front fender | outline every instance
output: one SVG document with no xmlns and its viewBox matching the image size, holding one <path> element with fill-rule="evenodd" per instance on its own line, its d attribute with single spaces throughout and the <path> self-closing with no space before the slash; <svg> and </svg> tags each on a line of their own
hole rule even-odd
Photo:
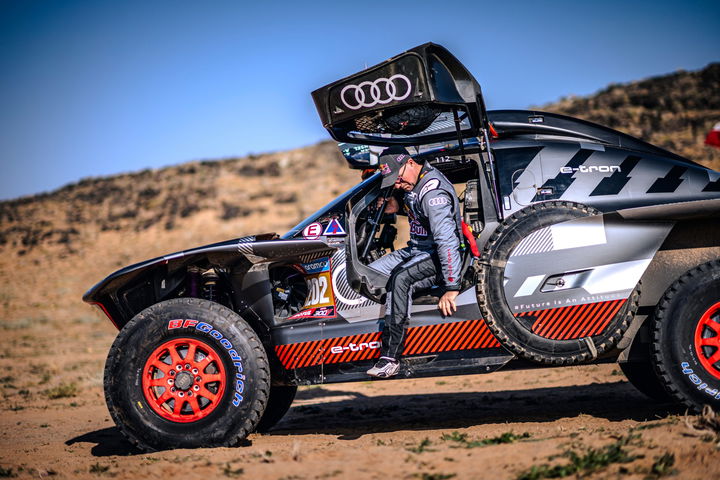
<svg viewBox="0 0 720 480">
<path fill-rule="evenodd" d="M 172 297 L 180 289 L 189 266 L 223 269 L 229 274 L 235 291 L 234 296 L 239 311 L 259 303 L 266 304 L 265 294 L 268 287 L 258 284 L 258 279 L 266 278 L 261 275 L 246 275 L 250 272 L 266 270 L 271 264 L 305 263 L 320 257 L 331 255 L 336 249 L 321 241 L 297 239 L 281 240 L 274 234 L 263 234 L 235 239 L 170 254 L 128 266 L 111 274 L 87 291 L 83 297 L 83 301 L 98 306 L 119 329 L 141 310 L 155 303 Z M 268 315 L 267 306 L 256 305 L 263 317 Z"/>
</svg>

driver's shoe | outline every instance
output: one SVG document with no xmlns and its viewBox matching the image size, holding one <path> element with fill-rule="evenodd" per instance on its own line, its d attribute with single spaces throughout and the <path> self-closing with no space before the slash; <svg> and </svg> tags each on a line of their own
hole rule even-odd
<svg viewBox="0 0 720 480">
<path fill-rule="evenodd" d="M 388 378 L 397 375 L 399 371 L 400 367 L 399 361 L 393 358 L 382 356 L 374 366 L 366 372 L 368 375 L 379 378 Z"/>
</svg>

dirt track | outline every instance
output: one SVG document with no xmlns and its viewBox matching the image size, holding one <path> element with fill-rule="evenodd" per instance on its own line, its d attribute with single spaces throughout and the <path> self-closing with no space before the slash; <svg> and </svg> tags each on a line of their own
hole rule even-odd
<svg viewBox="0 0 720 480">
<path fill-rule="evenodd" d="M 5 325 L 0 366 L 4 400 L 0 414 L 0 464 L 3 476 L 71 478 L 142 478 L 146 477 L 310 479 L 331 478 L 462 478 L 515 479 L 533 466 L 569 464 L 569 456 L 556 456 L 570 451 L 587 460 L 588 447 L 598 448 L 614 444 L 616 457 L 604 468 L 595 461 L 579 472 L 591 478 L 658 478 L 651 470 L 677 471 L 677 478 L 719 478 L 716 442 L 691 435 L 680 408 L 652 403 L 628 384 L 615 365 L 572 367 L 434 379 L 366 382 L 302 388 L 291 411 L 269 435 L 252 435 L 242 447 L 140 453 L 131 449 L 111 422 L 102 397 L 101 379 L 104 356 L 116 332 L 106 321 L 91 316 L 69 323 L 41 322 Z M 512 443 L 498 443 L 502 435 Z"/>
</svg>

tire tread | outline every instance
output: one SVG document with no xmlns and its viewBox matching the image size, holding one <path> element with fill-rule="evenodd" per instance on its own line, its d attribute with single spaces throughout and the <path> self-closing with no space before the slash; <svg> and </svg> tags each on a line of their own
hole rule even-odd
<svg viewBox="0 0 720 480">
<path fill-rule="evenodd" d="M 110 348 L 104 370 L 104 379 L 112 379 L 111 358 L 122 355 L 122 346 L 126 337 L 133 331 L 133 327 L 158 310 L 169 304 L 177 304 L 192 307 L 205 307 L 221 316 L 230 323 L 234 323 L 245 337 L 251 346 L 258 364 L 257 379 L 258 384 L 257 401 L 240 428 L 232 437 L 213 445 L 231 447 L 237 445 L 256 429 L 268 401 L 268 391 L 270 387 L 270 367 L 265 349 L 254 330 L 236 313 L 230 309 L 219 304 L 202 299 L 185 297 L 165 301 L 151 306 L 136 315 L 123 327 Z M 124 438 L 137 449 L 150 452 L 157 450 L 139 438 L 122 422 L 115 422 Z M 113 419 L 118 418 L 118 408 L 106 384 L 104 390 L 106 403 Z"/>
</svg>

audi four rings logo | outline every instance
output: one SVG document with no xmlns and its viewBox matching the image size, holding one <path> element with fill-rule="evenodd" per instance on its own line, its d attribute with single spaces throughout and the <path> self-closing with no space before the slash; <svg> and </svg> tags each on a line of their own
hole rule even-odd
<svg viewBox="0 0 720 480">
<path fill-rule="evenodd" d="M 346 107 L 352 110 L 356 110 L 363 107 L 368 108 L 379 104 L 384 105 L 394 101 L 398 101 L 406 99 L 410 94 L 412 90 L 410 79 L 400 73 L 387 78 L 379 78 L 373 81 L 364 81 L 357 85 L 351 84 L 346 86 L 341 90 L 340 95 L 341 100 Z"/>
</svg>

